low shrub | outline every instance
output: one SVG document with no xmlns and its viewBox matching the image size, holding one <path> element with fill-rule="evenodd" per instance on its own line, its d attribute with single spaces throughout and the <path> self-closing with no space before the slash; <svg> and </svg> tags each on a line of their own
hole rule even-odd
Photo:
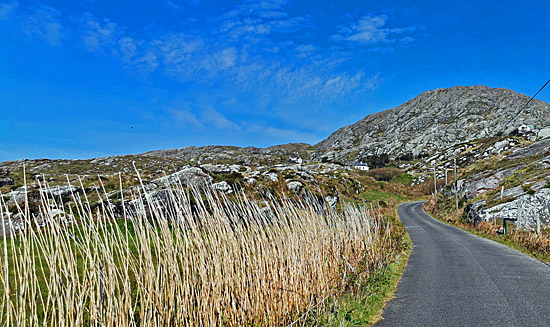
<svg viewBox="0 0 550 327">
<path fill-rule="evenodd" d="M 375 169 L 368 170 L 366 174 L 374 178 L 378 181 L 389 181 L 395 177 L 404 173 L 400 169 L 394 168 L 375 168 Z"/>
</svg>

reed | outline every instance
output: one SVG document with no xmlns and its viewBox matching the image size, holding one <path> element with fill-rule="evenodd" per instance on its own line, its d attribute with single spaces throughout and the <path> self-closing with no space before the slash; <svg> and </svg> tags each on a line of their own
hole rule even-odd
<svg viewBox="0 0 550 327">
<path fill-rule="evenodd" d="M 225 195 L 206 190 L 190 190 L 180 186 L 168 186 L 162 202 L 142 186 L 123 202 L 123 216 L 119 217 L 104 194 L 98 206 L 92 206 L 85 195 L 73 194 L 71 204 L 66 206 L 43 191 L 40 206 L 40 215 L 46 226 L 37 227 L 36 218 L 23 208 L 17 209 L 27 222 L 27 227 L 17 235 L 0 239 L 0 321 L 7 326 L 262 326 L 301 325 L 313 311 L 320 309 L 327 298 L 337 296 L 359 279 L 367 280 L 389 257 L 392 251 L 391 224 L 369 208 L 343 204 L 341 210 L 332 210 L 312 196 L 299 200 L 272 196 L 261 199 L 249 199 L 242 191 L 228 199 Z M 6 204 L 0 204 L 0 218 L 8 214 Z M 63 210 L 67 215 L 54 215 L 55 209 Z M 3 223 L 9 229 L 11 220 L 7 219 Z"/>
</svg>

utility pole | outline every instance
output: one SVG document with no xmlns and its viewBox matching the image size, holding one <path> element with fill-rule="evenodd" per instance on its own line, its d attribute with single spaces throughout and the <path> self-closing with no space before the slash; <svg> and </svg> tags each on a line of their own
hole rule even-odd
<svg viewBox="0 0 550 327">
<path fill-rule="evenodd" d="M 434 161 L 434 168 L 433 166 L 434 174 L 434 193 L 435 201 L 437 201 L 437 183 L 436 168 L 436 164 Z"/>
<path fill-rule="evenodd" d="M 537 234 L 540 234 L 540 214 L 537 210 L 536 216 L 537 214 Z"/>
<path fill-rule="evenodd" d="M 445 185 L 448 185 L 448 170 L 446 166 L 445 167 Z"/>
<path fill-rule="evenodd" d="M 456 158 L 455 160 L 455 193 L 456 211 L 456 218 L 458 221 L 458 182 L 456 180 Z"/>
</svg>

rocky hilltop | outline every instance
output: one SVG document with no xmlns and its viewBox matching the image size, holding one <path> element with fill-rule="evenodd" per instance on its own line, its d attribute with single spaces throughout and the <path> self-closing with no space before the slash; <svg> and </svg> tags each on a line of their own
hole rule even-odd
<svg viewBox="0 0 550 327">
<path fill-rule="evenodd" d="M 218 146 L 214 145 L 199 147 L 192 146 L 178 149 L 162 150 L 152 151 L 142 154 L 145 156 L 163 158 L 174 158 L 201 163 L 235 163 L 251 165 L 268 164 L 274 164 L 287 161 L 299 161 L 309 158 L 314 149 L 311 145 L 303 143 L 288 143 L 290 144 L 277 145 L 266 148 L 247 147 L 243 148 L 232 146 Z"/>
<path fill-rule="evenodd" d="M 393 157 L 405 155 L 420 156 L 461 143 L 493 136 L 498 132 L 507 135 L 516 130 L 521 124 L 532 125 L 536 130 L 550 125 L 550 104 L 535 99 L 518 115 L 519 110 L 530 100 L 528 96 L 503 88 L 492 88 L 485 86 L 457 86 L 446 89 L 439 89 L 425 92 L 396 108 L 369 115 L 357 123 L 341 128 L 316 145 L 317 150 L 313 155 L 314 159 L 346 162 L 363 159 L 367 156 L 387 154 Z"/>
</svg>

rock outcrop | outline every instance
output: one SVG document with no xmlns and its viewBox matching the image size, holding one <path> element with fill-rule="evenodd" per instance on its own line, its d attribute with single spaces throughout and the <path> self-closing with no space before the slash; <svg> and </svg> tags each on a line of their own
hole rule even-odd
<svg viewBox="0 0 550 327">
<path fill-rule="evenodd" d="M 207 174 L 199 168 L 195 167 L 187 167 L 177 172 L 154 180 L 153 179 L 152 183 L 159 187 L 176 184 L 180 182 L 185 186 L 196 186 L 201 187 L 206 185 L 212 182 L 212 177 Z"/>
<path fill-rule="evenodd" d="M 550 225 L 550 188 L 544 188 L 532 194 L 525 194 L 521 195 L 509 202 L 504 203 L 488 208 L 482 208 L 487 203 L 484 201 L 479 201 L 474 203 L 467 208 L 467 220 L 476 223 L 480 221 L 489 221 L 499 219 L 517 219 L 515 225 L 519 227 L 534 227 L 537 223 L 537 219 L 540 221 L 541 225 L 546 226 Z"/>
<path fill-rule="evenodd" d="M 0 187 L 2 187 L 8 185 L 14 185 L 14 180 L 11 178 L 7 177 L 3 177 L 1 178 L 0 179 Z"/>
</svg>

